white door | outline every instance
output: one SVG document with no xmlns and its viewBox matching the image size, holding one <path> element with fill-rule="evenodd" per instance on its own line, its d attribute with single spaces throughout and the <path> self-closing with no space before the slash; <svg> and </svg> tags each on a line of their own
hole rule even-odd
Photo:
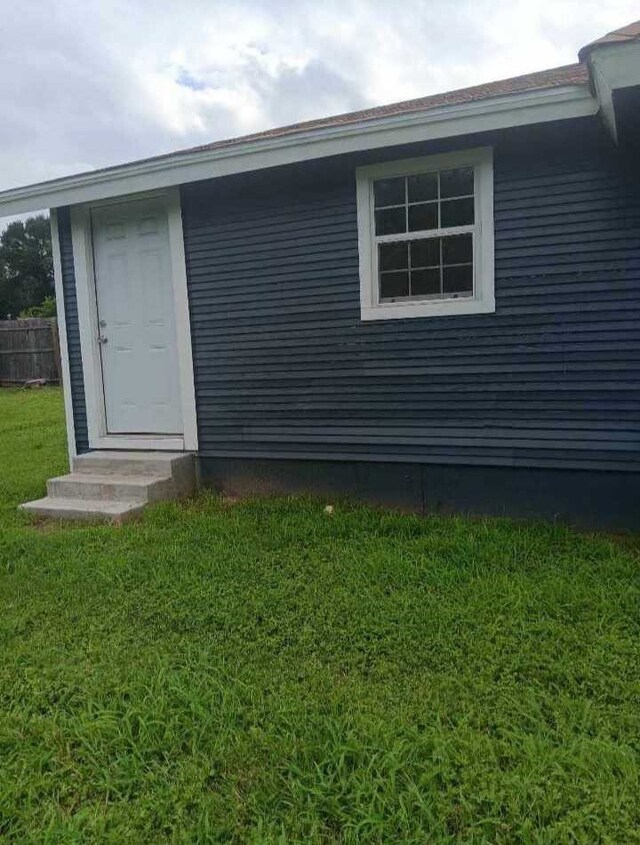
<svg viewBox="0 0 640 845">
<path fill-rule="evenodd" d="M 183 430 L 179 392 L 178 362 L 167 212 L 163 200 L 144 200 L 106 206 L 91 210 L 96 293 L 107 434 L 182 434 Z"/>
</svg>

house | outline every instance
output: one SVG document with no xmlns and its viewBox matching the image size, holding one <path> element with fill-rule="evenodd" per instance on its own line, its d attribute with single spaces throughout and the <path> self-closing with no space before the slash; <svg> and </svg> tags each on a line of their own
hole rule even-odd
<svg viewBox="0 0 640 845">
<path fill-rule="evenodd" d="M 90 512 L 122 519 L 148 499 L 190 490 L 193 455 L 199 482 L 228 492 L 310 491 L 361 498 L 419 510 L 552 517 L 596 527 L 640 528 L 640 26 L 638 21 L 583 48 L 576 64 L 406 102 L 281 128 L 0 193 L 0 215 L 51 208 L 71 476 L 50 483 L 49 496 L 31 508 L 41 513 L 81 515 L 84 499 Z"/>
</svg>

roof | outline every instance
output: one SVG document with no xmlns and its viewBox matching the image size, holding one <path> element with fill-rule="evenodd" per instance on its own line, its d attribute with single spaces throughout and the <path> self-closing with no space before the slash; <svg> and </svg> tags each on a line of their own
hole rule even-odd
<svg viewBox="0 0 640 845">
<path fill-rule="evenodd" d="M 588 85 L 589 81 L 588 69 L 585 64 L 577 63 L 551 69 L 419 98 L 376 107 L 298 123 L 185 149 L 180 151 L 186 153 L 217 149 L 256 140 L 288 136 L 300 132 L 364 122 L 393 116 L 426 111 L 444 106 L 475 102 L 498 97 L 570 85 Z"/>
<path fill-rule="evenodd" d="M 210 178 L 349 152 L 461 135 L 534 123 L 597 114 L 598 104 L 591 89 L 587 63 L 580 62 L 559 67 L 419 98 L 303 122 L 193 147 L 0 192 L 0 212 L 12 215 L 37 208 L 52 208 L 175 186 Z"/>
<path fill-rule="evenodd" d="M 578 55 L 581 62 L 585 62 L 593 49 L 601 46 L 617 44 L 638 40 L 640 40 L 640 21 L 635 21 L 619 29 L 613 31 L 581 48 Z"/>
<path fill-rule="evenodd" d="M 330 129 L 416 113 L 426 112 L 439 108 L 483 101 L 525 93 L 529 93 L 568 86 L 589 86 L 589 74 L 586 64 L 576 63 L 555 68 L 428 96 L 297 123 L 195 146 L 136 160 L 128 163 L 140 164 L 202 152 L 220 150 L 249 143 L 289 137 L 317 130 Z M 89 172 L 97 174 L 119 169 L 123 165 L 114 165 L 95 169 Z"/>
</svg>

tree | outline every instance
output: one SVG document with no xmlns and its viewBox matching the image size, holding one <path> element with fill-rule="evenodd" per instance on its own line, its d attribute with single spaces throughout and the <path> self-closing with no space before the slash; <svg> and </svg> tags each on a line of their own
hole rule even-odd
<svg viewBox="0 0 640 845">
<path fill-rule="evenodd" d="M 23 310 L 18 316 L 22 318 L 47 318 L 56 317 L 56 302 L 55 297 L 51 295 L 46 297 L 39 305 L 32 306 Z"/>
<path fill-rule="evenodd" d="M 15 316 L 28 309 L 41 305 L 49 297 L 54 296 L 53 268 L 51 250 L 51 239 L 49 221 L 45 215 L 38 215 L 23 221 L 13 221 L 0 236 L 0 319 Z"/>
</svg>

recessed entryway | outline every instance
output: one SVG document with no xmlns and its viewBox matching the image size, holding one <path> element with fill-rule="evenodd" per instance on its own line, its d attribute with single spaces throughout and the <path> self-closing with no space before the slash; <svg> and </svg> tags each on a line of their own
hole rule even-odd
<svg viewBox="0 0 640 845">
<path fill-rule="evenodd" d="M 90 447 L 95 448 L 196 450 L 197 442 L 193 369 L 179 191 L 171 191 L 73 208 L 71 216 L 83 366 Z"/>
</svg>

